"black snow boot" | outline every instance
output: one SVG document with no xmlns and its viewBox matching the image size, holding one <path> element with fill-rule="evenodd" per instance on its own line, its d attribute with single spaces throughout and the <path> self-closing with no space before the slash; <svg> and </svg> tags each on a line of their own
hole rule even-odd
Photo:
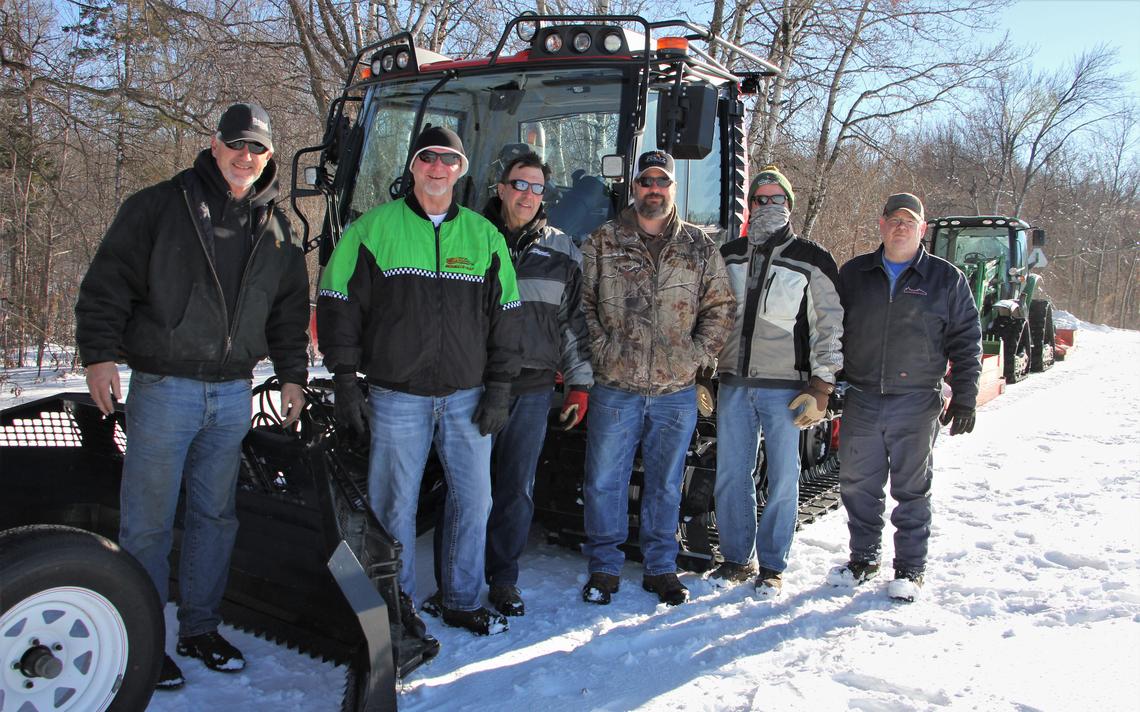
<svg viewBox="0 0 1140 712">
<path fill-rule="evenodd" d="M 239 672 L 245 668 L 245 661 L 241 652 L 215 631 L 202 634 L 180 638 L 176 647 L 177 654 L 181 656 L 199 658 L 210 670 L 229 673 Z"/>
<path fill-rule="evenodd" d="M 422 611 L 432 617 L 437 618 L 441 617 L 443 606 L 442 591 L 436 591 L 424 601 L 421 607 Z"/>
<path fill-rule="evenodd" d="M 185 683 L 185 679 L 181 670 L 169 655 L 165 655 L 159 678 L 156 684 L 156 690 L 176 690 L 182 688 Z"/>
<path fill-rule="evenodd" d="M 504 584 L 492 584 L 490 589 L 488 598 L 491 604 L 504 616 L 513 617 L 525 615 L 525 605 L 521 596 L 521 592 L 517 586 Z"/>
<path fill-rule="evenodd" d="M 493 635 L 509 631 L 509 623 L 505 617 L 484 607 L 480 607 L 470 611 L 449 608 L 445 606 L 442 609 L 442 620 L 446 625 L 464 628 L 478 635 Z"/>
<path fill-rule="evenodd" d="M 868 561 L 853 559 L 844 565 L 832 568 L 827 577 L 827 582 L 831 585 L 837 587 L 856 587 L 877 576 L 880 570 L 880 564 L 876 561 Z"/>
</svg>

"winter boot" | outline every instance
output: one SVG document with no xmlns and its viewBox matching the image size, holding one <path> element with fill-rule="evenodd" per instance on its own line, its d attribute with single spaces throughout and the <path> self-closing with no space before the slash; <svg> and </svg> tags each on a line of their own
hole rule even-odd
<svg viewBox="0 0 1140 712">
<path fill-rule="evenodd" d="M 525 615 L 525 605 L 518 587 L 513 585 L 497 584 L 490 586 L 489 601 L 499 613 L 509 617 L 521 616 Z"/>
<path fill-rule="evenodd" d="M 421 607 L 422 611 L 432 617 L 437 618 L 441 617 L 443 606 L 442 591 L 436 591 L 424 601 Z"/>
<path fill-rule="evenodd" d="M 442 609 L 442 620 L 446 625 L 465 628 L 473 633 L 486 636 L 503 633 L 509 630 L 509 623 L 505 617 L 484 607 L 468 611 L 448 608 L 445 605 Z"/>
<path fill-rule="evenodd" d="M 176 690 L 182 688 L 185 683 L 185 679 L 181 670 L 169 655 L 165 655 L 159 678 L 156 684 L 156 690 Z"/>
<path fill-rule="evenodd" d="M 767 599 L 772 599 L 776 598 L 781 594 L 782 588 L 782 573 L 765 567 L 760 567 L 757 578 L 755 580 L 755 588 L 760 598 Z"/>
<path fill-rule="evenodd" d="M 210 669 L 216 671 L 230 673 L 241 671 L 245 666 L 245 661 L 240 651 L 228 642 L 215 630 L 204 634 L 179 638 L 176 648 L 176 653 L 181 656 L 198 658 Z"/>
<path fill-rule="evenodd" d="M 919 598 L 924 579 L 924 572 L 916 569 L 897 569 L 895 571 L 895 578 L 888 586 L 888 594 L 891 599 L 906 602 L 913 602 Z"/>
<path fill-rule="evenodd" d="M 671 572 L 657 575 L 644 575 L 642 585 L 645 590 L 656 594 L 661 602 L 671 606 L 679 605 L 686 602 L 689 597 L 689 591 L 679 580 L 676 573 Z"/>
<path fill-rule="evenodd" d="M 758 568 L 756 562 L 750 562 L 746 564 L 740 564 L 728 561 L 724 561 L 706 577 L 706 581 L 717 588 L 727 588 L 750 580 L 758 574 Z"/>
<path fill-rule="evenodd" d="M 582 598 L 584 602 L 607 606 L 611 601 L 611 596 L 620 589 L 620 580 L 618 576 L 601 572 L 593 572 L 582 590 Z"/>
<path fill-rule="evenodd" d="M 881 565 L 876 561 L 867 561 L 852 559 L 845 565 L 832 568 L 827 577 L 827 581 L 831 586 L 852 588 L 862 584 L 878 575 Z"/>
</svg>

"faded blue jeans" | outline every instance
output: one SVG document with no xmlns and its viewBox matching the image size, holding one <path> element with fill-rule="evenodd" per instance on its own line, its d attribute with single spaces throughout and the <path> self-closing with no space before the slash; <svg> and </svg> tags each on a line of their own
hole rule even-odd
<svg viewBox="0 0 1140 712">
<path fill-rule="evenodd" d="M 800 393 L 797 389 L 738 386 L 721 383 L 719 389 L 717 407 L 717 471 L 715 491 L 715 510 L 721 553 L 726 561 L 745 565 L 757 556 L 759 566 L 778 572 L 785 571 L 797 521 L 800 467 L 800 431 L 793 421 L 797 412 L 788 409 L 788 403 Z M 761 436 L 764 440 L 768 483 L 768 499 L 758 523 L 757 517 L 757 497 L 753 478 Z"/>
<path fill-rule="evenodd" d="M 442 465 L 448 489 L 444 510 L 442 560 L 444 607 L 460 610 L 474 610 L 480 607 L 479 597 L 484 573 L 484 551 L 487 521 L 491 505 L 489 466 L 492 438 L 481 435 L 471 418 L 483 393 L 482 387 L 457 391 L 441 397 L 417 396 L 372 385 L 369 392 L 371 444 L 368 482 L 370 505 L 387 531 L 403 545 L 398 585 L 415 601 L 415 563 L 416 515 L 423 472 L 433 442 Z"/>
<path fill-rule="evenodd" d="M 678 549 L 677 533 L 685 459 L 697 418 L 695 388 L 689 387 L 674 393 L 658 396 L 644 396 L 596 384 L 591 391 L 588 425 L 585 482 L 584 486 L 586 542 L 582 550 L 589 558 L 588 571 L 620 575 L 625 556 L 619 548 L 628 538 L 628 495 L 634 457 L 640 443 L 645 483 L 641 493 L 640 522 L 640 542 L 646 576 L 675 572 Z"/>
<path fill-rule="evenodd" d="M 169 563 L 175 515 L 181 484 L 186 484 L 185 515 L 179 567 L 179 636 L 186 637 L 214 631 L 221 621 L 218 610 L 226 586 L 230 558 L 238 528 L 235 510 L 236 485 L 240 464 L 240 445 L 251 424 L 251 383 L 247 380 L 212 382 L 133 371 L 126 403 L 126 447 L 120 496 L 120 545 L 141 562 L 155 584 L 161 601 L 168 600 Z"/>
</svg>

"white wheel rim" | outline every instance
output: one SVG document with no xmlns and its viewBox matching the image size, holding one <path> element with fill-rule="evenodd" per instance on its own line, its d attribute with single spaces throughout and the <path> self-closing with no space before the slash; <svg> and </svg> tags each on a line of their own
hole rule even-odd
<svg viewBox="0 0 1140 712">
<path fill-rule="evenodd" d="M 17 712 L 79 710 L 107 710 L 120 686 L 126 670 L 129 648 L 126 628 L 121 616 L 108 599 L 93 590 L 77 587 L 57 587 L 40 592 L 19 602 L 0 619 L 0 712 Z M 27 651 L 37 645 L 45 645 L 62 664 L 62 670 L 56 678 L 30 677 L 20 669 L 20 662 Z"/>
</svg>

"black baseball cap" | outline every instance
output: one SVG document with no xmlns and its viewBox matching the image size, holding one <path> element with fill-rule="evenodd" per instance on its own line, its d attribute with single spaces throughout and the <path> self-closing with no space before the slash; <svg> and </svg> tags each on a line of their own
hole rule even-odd
<svg viewBox="0 0 1140 712">
<path fill-rule="evenodd" d="M 634 176 L 634 180 L 640 178 L 647 170 L 655 168 L 661 170 L 667 175 L 670 180 L 675 180 L 674 165 L 674 158 L 669 154 L 660 150 L 655 150 L 641 154 L 637 163 L 637 172 Z"/>
<path fill-rule="evenodd" d="M 454 153 L 460 156 L 461 160 L 459 177 L 466 175 L 468 168 L 468 162 L 461 139 L 454 131 L 446 127 L 436 126 L 429 126 L 421 131 L 413 146 L 413 160 L 422 152 L 429 149 L 436 152 L 447 152 Z"/>
<path fill-rule="evenodd" d="M 908 211 L 919 221 L 924 221 L 924 209 L 922 203 L 919 198 L 912 194 L 908 193 L 898 193 L 889 196 L 884 206 L 882 214 L 886 216 L 900 209 Z"/>
<path fill-rule="evenodd" d="M 217 131 L 219 139 L 225 143 L 240 140 L 252 141 L 262 145 L 273 151 L 270 120 L 267 111 L 256 103 L 235 103 L 225 110 L 219 121 Z"/>
</svg>

